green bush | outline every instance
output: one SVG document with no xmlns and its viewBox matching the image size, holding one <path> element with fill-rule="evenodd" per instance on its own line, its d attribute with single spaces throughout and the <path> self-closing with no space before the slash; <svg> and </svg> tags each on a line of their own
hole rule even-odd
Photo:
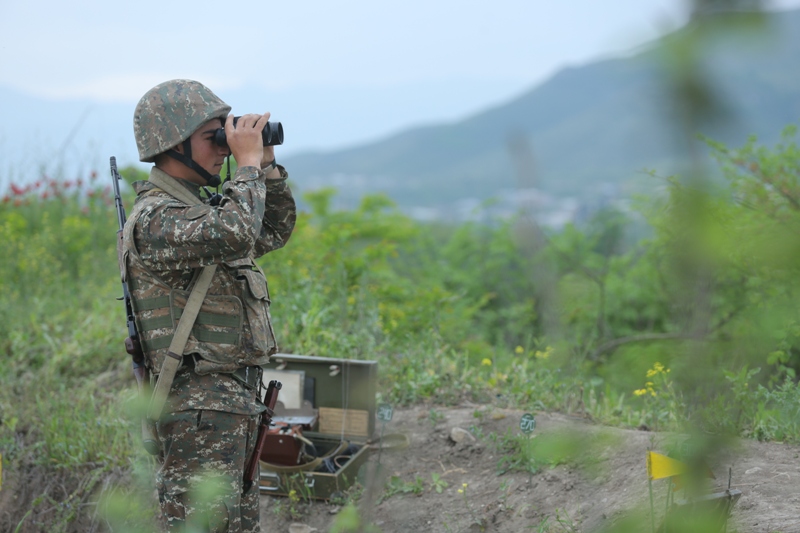
<svg viewBox="0 0 800 533">
<path fill-rule="evenodd" d="M 653 230 L 646 240 L 633 243 L 626 237 L 630 222 L 615 211 L 600 212 L 589 224 L 537 234 L 523 220 L 454 226 L 419 223 L 400 213 L 387 197 L 368 196 L 351 212 L 331 209 L 332 190 L 317 191 L 304 197 L 312 211 L 301 214 L 289 245 L 258 260 L 269 278 L 276 332 L 284 352 L 379 361 L 380 399 L 403 405 L 424 402 L 448 405 L 466 400 L 529 410 L 559 410 L 622 426 L 681 429 L 697 423 L 709 431 L 799 442 L 797 372 L 800 359 L 800 333 L 794 311 L 799 257 L 800 190 L 796 181 L 798 155 L 789 129 L 783 145 L 771 151 L 751 143 L 737 151 L 714 145 L 729 178 L 728 188 L 698 190 L 675 178 L 666 194 L 642 203 Z M 107 191 L 88 180 L 89 188 L 47 183 L 44 188 L 14 189 L 0 204 L 0 239 L 7 250 L 0 258 L 0 347 L 5 359 L 0 371 L 0 440 L 11 471 L 25 468 L 94 469 L 101 474 L 137 465 L 136 430 L 128 403 L 135 395 L 129 360 L 122 347 L 125 330 L 115 250 L 116 215 Z M 651 381 L 656 364 L 670 371 Z M 142 178 L 133 170 L 125 169 L 126 178 Z"/>
</svg>

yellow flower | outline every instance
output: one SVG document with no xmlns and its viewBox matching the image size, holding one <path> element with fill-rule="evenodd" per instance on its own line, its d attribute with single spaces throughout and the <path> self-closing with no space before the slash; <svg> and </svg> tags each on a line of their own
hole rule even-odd
<svg viewBox="0 0 800 533">
<path fill-rule="evenodd" d="M 492 363 L 491 359 L 487 358 L 483 358 L 481 362 L 481 365 L 484 366 L 491 366 L 492 364 Z"/>
<path fill-rule="evenodd" d="M 647 392 L 647 390 L 645 389 L 638 389 L 633 391 L 634 395 L 635 395 L 638 397 L 645 395 Z"/>
<path fill-rule="evenodd" d="M 515 353 L 518 354 L 523 354 L 524 352 L 524 350 L 522 346 L 517 346 L 515 350 Z"/>
<path fill-rule="evenodd" d="M 468 484 L 466 482 L 462 484 L 462 486 L 463 488 L 467 488 Z"/>
<path fill-rule="evenodd" d="M 349 296 L 347 299 L 347 304 L 350 305 L 354 305 L 356 300 L 354 296 Z"/>
<path fill-rule="evenodd" d="M 665 374 L 670 372 L 670 370 L 665 368 L 664 365 L 659 362 L 655 362 L 652 369 L 647 370 L 646 375 L 647 379 L 653 377 L 661 373 Z"/>
<path fill-rule="evenodd" d="M 463 494 L 464 491 L 462 489 L 458 489 L 458 491 L 457 491 L 459 494 Z"/>
</svg>

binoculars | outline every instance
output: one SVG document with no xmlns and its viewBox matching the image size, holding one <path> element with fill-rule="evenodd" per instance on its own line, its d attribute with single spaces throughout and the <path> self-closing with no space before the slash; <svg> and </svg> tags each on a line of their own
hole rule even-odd
<svg viewBox="0 0 800 533">
<path fill-rule="evenodd" d="M 262 131 L 263 146 L 271 146 L 280 145 L 283 143 L 284 135 L 282 125 L 280 122 L 268 122 Z M 224 128 L 218 128 L 214 134 L 214 142 L 219 146 L 227 146 L 227 140 Z M 235 127 L 240 117 L 234 116 L 233 121 L 234 127 Z"/>
</svg>

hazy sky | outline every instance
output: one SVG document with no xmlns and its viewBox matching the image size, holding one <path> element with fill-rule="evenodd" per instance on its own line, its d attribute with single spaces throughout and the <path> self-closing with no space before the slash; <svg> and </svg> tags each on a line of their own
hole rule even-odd
<svg viewBox="0 0 800 533">
<path fill-rule="evenodd" d="M 0 11 L 4 23 L 0 38 L 0 84 L 53 98 L 86 97 L 103 100 L 135 102 L 149 87 L 168 78 L 183 77 L 197 78 L 218 89 L 253 84 L 275 89 L 309 86 L 380 86 L 427 81 L 501 79 L 516 88 L 527 87 L 568 63 L 585 61 L 610 52 L 626 50 L 683 21 L 686 7 L 681 0 L 576 0 L 561 2 L 529 0 L 405 0 L 401 2 L 382 2 L 365 0 L 284 2 L 268 1 L 198 1 L 142 0 L 133 3 L 102 0 L 3 2 Z"/>
<path fill-rule="evenodd" d="M 267 0 L 211 1 L 140 0 L 126 3 L 106 0 L 0 1 L 0 87 L 54 102 L 103 106 L 128 106 L 124 112 L 129 117 L 138 98 L 154 84 L 180 76 L 201 80 L 233 105 L 235 113 L 269 110 L 286 124 L 288 150 L 333 149 L 365 142 L 413 125 L 458 119 L 522 93 L 561 68 L 628 51 L 684 23 L 688 4 L 685 0 L 569 0 L 560 2 L 535 0 L 410 0 L 387 2 L 361 0 L 281 2 Z M 75 116 L 55 117 L 42 141 L 61 145 L 79 121 Z M 10 140 L 19 136 L 18 124 L 0 123 L 0 157 L 6 158 Z M 96 112 L 93 135 L 111 138 Z M 800 0 L 786 0 L 767 3 L 774 8 L 798 7 Z M 132 141 L 128 123 L 118 145 L 128 147 Z M 107 120 L 107 128 L 123 129 Z M 1 105 L 7 109 L 15 103 L 6 101 Z"/>
</svg>

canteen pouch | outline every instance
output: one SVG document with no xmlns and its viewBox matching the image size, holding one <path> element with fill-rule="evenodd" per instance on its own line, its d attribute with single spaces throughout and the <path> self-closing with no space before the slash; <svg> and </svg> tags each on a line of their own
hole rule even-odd
<svg viewBox="0 0 800 533">
<path fill-rule="evenodd" d="M 257 267 L 241 268 L 236 272 L 236 280 L 242 295 L 245 313 L 247 318 L 244 324 L 242 350 L 249 355 L 246 365 L 266 365 L 269 361 L 269 356 L 277 352 L 277 345 L 272 325 L 269 311 L 270 301 L 266 277 Z"/>
</svg>

